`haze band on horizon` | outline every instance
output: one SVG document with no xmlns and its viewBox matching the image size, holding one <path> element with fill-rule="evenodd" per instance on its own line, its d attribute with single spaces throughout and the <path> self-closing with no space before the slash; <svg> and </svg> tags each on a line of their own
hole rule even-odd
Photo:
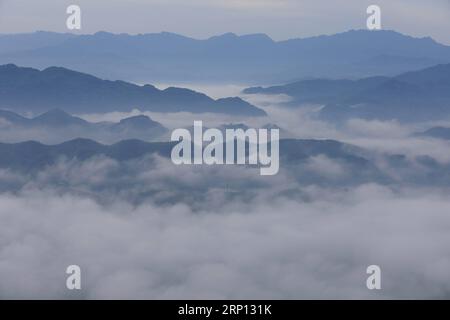
<svg viewBox="0 0 450 320">
<path fill-rule="evenodd" d="M 172 162 L 177 165 L 186 164 L 205 164 L 209 165 L 218 164 L 240 164 L 261 165 L 260 170 L 260 175 L 274 175 L 278 173 L 279 169 L 279 129 L 270 129 L 270 140 L 268 129 L 257 129 L 250 128 L 244 131 L 243 129 L 225 129 L 225 144 L 222 131 L 215 128 L 209 128 L 203 132 L 203 125 L 202 121 L 194 121 L 193 132 L 193 140 L 189 130 L 182 128 L 176 129 L 172 132 L 171 141 L 180 141 L 173 148 L 171 154 Z M 208 142 L 210 143 L 203 148 L 203 142 Z M 268 146 L 270 142 L 270 156 Z"/>
</svg>

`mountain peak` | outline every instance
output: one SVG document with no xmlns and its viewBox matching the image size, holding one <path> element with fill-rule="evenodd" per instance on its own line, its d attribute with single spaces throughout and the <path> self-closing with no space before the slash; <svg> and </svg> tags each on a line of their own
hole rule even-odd
<svg viewBox="0 0 450 320">
<path fill-rule="evenodd" d="M 69 125 L 83 125 L 87 122 L 79 118 L 73 116 L 60 109 L 55 108 L 36 117 L 32 121 L 37 124 L 42 125 L 64 126 Z"/>
<path fill-rule="evenodd" d="M 120 120 L 120 122 L 116 124 L 111 128 L 113 132 L 119 132 L 123 135 L 126 136 L 131 133 L 136 132 L 145 132 L 149 133 L 151 132 L 150 136 L 157 136 L 166 132 L 167 129 L 158 122 L 154 121 L 149 117 L 145 115 L 138 115 L 134 116 Z"/>
<path fill-rule="evenodd" d="M 0 65 L 0 69 L 3 70 L 13 70 L 18 69 L 20 68 L 16 65 L 11 63 L 9 64 Z"/>
<path fill-rule="evenodd" d="M 232 32 L 228 32 L 226 33 L 225 33 L 221 35 L 217 36 L 219 37 L 226 38 L 236 38 L 239 36 Z"/>
<path fill-rule="evenodd" d="M 50 66 L 52 67 L 48 67 L 42 70 L 42 72 L 53 73 L 57 73 L 62 72 L 67 73 L 71 72 L 75 73 L 77 71 L 73 71 L 69 69 L 62 67 L 54 66 Z"/>
<path fill-rule="evenodd" d="M 264 33 L 256 33 L 252 34 L 243 35 L 239 38 L 245 39 L 263 41 L 274 42 L 274 40 L 266 34 Z"/>
<path fill-rule="evenodd" d="M 109 37 L 114 36 L 114 34 L 109 32 L 103 31 L 99 31 L 95 33 L 94 36 L 101 37 Z"/>
<path fill-rule="evenodd" d="M 158 123 L 154 121 L 149 117 L 145 115 L 137 115 L 120 120 L 119 124 L 128 125 L 132 125 L 136 127 L 153 126 Z"/>
<path fill-rule="evenodd" d="M 226 33 L 224 33 L 224 34 L 211 37 L 206 40 L 230 40 L 255 41 L 261 41 L 273 43 L 274 41 L 267 35 L 263 33 L 248 34 L 242 35 L 238 35 L 234 33 L 230 32 Z"/>
<path fill-rule="evenodd" d="M 207 39 L 208 40 L 233 40 L 239 38 L 239 36 L 234 33 L 230 32 L 225 33 L 220 35 L 213 36 Z"/>
</svg>

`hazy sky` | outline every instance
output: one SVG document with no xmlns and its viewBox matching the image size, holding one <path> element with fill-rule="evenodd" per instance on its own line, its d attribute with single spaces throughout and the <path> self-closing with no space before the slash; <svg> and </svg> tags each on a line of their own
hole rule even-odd
<svg viewBox="0 0 450 320">
<path fill-rule="evenodd" d="M 203 38 L 227 32 L 234 32 L 238 34 L 255 33 L 266 33 L 275 39 L 282 39 L 322 34 L 330 34 L 351 29 L 365 28 L 366 9 L 369 4 L 378 4 L 382 10 L 382 23 L 384 29 L 391 29 L 414 36 L 430 36 L 441 42 L 450 44 L 450 0 L 444 0 L 336 0 L 332 1 L 318 0 L 94 0 L 0 0 L 0 33 L 10 33 L 46 30 L 63 32 L 67 30 L 65 25 L 66 17 L 65 8 L 71 4 L 78 4 L 82 9 L 82 33 L 92 33 L 102 30 L 118 33 L 147 33 L 165 31 L 175 32 L 198 38 Z"/>
</svg>

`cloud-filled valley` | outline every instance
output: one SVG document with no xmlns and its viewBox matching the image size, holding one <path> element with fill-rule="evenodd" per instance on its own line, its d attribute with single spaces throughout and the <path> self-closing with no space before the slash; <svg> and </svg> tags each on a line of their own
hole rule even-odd
<svg viewBox="0 0 450 320">
<path fill-rule="evenodd" d="M 0 171 L 0 220 L 0 298 L 136 298 L 140 299 L 207 298 L 447 298 L 450 290 L 450 278 L 446 271 L 450 262 L 447 228 L 450 224 L 448 195 L 450 168 L 448 142 L 444 140 L 413 136 L 421 127 L 392 122 L 353 120 L 341 128 L 316 120 L 303 110 L 293 114 L 270 100 L 263 106 L 269 115 L 263 119 L 242 121 L 250 125 L 260 125 L 265 122 L 284 123 L 286 129 L 293 137 L 311 137 L 330 136 L 351 144 L 330 140 L 281 140 L 281 171 L 273 177 L 261 177 L 257 169 L 246 166 L 174 166 L 169 157 L 170 143 L 147 143 L 131 140 L 112 145 L 100 145 L 92 141 L 80 139 L 49 146 L 34 142 L 1 145 L 3 160 Z M 73 262 L 83 267 L 84 290 L 74 295 L 64 288 L 64 268 Z M 365 286 L 365 267 L 378 263 L 383 269 L 383 291 L 370 293 Z M 166 127 L 187 126 L 199 115 L 191 115 L 180 122 L 176 114 L 161 115 L 150 113 L 151 118 L 160 120 Z M 230 123 L 231 118 L 201 115 L 211 126 Z M 27 161 L 27 143 L 34 144 L 32 158 Z M 115 121 L 137 114 L 116 114 Z"/>
<path fill-rule="evenodd" d="M 43 32 L 0 36 L 0 62 L 8 63 L 0 67 L 0 298 L 70 298 L 204 299 L 399 298 L 450 298 L 450 199 L 450 94 L 450 47 L 428 38 L 414 38 L 392 31 L 370 32 L 353 30 L 335 35 L 276 41 L 262 34 L 239 36 L 230 33 L 201 41 L 170 33 L 132 35 L 101 32 L 89 36 Z M 204 129 L 253 128 L 280 129 L 280 171 L 274 176 L 261 176 L 259 165 L 174 165 L 170 155 L 175 142 L 170 140 L 172 130 L 185 127 L 190 133 L 194 122 L 203 120 Z M 83 269 L 82 291 L 67 291 L 65 268 L 74 263 Z M 366 267 L 375 264 L 382 268 L 382 290 L 368 291 Z M 75 56 L 82 49 L 83 62 Z"/>
<path fill-rule="evenodd" d="M 426 159 L 397 156 L 345 145 L 336 141 L 290 140 L 281 141 L 282 167 L 277 176 L 261 177 L 257 169 L 244 166 L 174 166 L 167 156 L 168 147 L 159 155 L 117 152 L 110 146 L 92 150 L 93 156 L 67 157 L 67 152 L 77 155 L 83 144 L 92 145 L 88 140 L 76 140 L 72 146 L 56 152 L 59 145 L 34 149 L 43 161 L 40 165 L 25 163 L 18 147 L 11 154 L 11 144 L 2 144 L 3 154 L 20 156 L 13 169 L 3 162 L 0 172 L 1 196 L 0 220 L 0 297 L 5 298 L 136 298 L 140 299 L 209 298 L 288 298 L 447 298 L 450 290 L 448 236 L 450 202 L 447 196 L 450 165 Z M 73 262 L 83 267 L 84 290 L 74 295 L 64 288 L 64 268 Z M 383 269 L 383 291 L 370 293 L 365 286 L 365 267 L 378 263 Z M 127 149 L 126 141 L 119 145 Z"/>
<path fill-rule="evenodd" d="M 206 211 L 194 212 L 182 204 L 163 207 L 146 204 L 133 208 L 121 202 L 104 207 L 88 199 L 71 195 L 60 196 L 47 191 L 43 192 L 34 191 L 18 195 L 2 194 L 1 203 L 0 279 L 2 284 L 0 294 L 1 298 L 74 298 L 64 287 L 64 267 L 77 262 L 84 270 L 84 290 L 75 296 L 83 298 L 149 298 L 154 299 L 195 298 L 289 298 L 447 298 L 450 290 L 448 235 L 450 202 L 446 196 L 419 190 L 397 193 L 376 185 L 365 185 L 342 194 L 329 194 L 323 190 L 318 191 L 314 202 L 299 202 L 280 198 L 269 203 L 264 200 L 243 204 L 238 203 Z M 365 286 L 365 267 L 375 263 L 384 269 L 383 290 L 378 293 L 369 292 Z"/>
</svg>

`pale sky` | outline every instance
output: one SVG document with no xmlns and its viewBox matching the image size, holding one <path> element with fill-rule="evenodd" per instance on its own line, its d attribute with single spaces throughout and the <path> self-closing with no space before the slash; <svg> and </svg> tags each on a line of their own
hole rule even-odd
<svg viewBox="0 0 450 320">
<path fill-rule="evenodd" d="M 0 33 L 29 32 L 39 30 L 66 32 L 66 7 L 71 4 L 78 4 L 82 10 L 82 29 L 80 33 L 94 33 L 98 31 L 107 31 L 117 33 L 151 33 L 165 31 L 178 33 L 196 38 L 204 38 L 228 32 L 240 34 L 257 33 L 265 33 L 277 40 L 325 34 L 331 34 L 348 30 L 366 28 L 366 7 L 371 4 L 380 5 L 382 12 L 382 29 L 391 29 L 413 36 L 430 36 L 439 42 L 450 44 L 450 0 L 335 0 L 331 1 L 327 0 L 38 0 L 0 0 Z"/>
</svg>

